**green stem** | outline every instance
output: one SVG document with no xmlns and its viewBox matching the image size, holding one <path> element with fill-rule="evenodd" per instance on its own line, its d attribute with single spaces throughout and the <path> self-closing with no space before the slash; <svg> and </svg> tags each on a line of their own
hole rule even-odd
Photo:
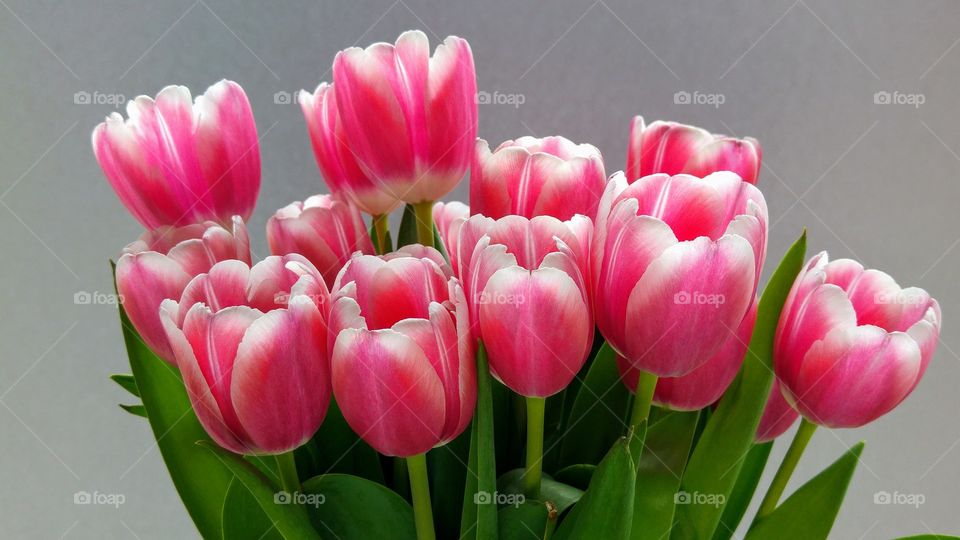
<svg viewBox="0 0 960 540">
<path fill-rule="evenodd" d="M 415 525 L 418 540 L 435 540 L 435 536 L 429 487 L 426 459 L 426 453 L 406 457 L 413 502 Z"/>
<path fill-rule="evenodd" d="M 526 466 L 522 479 L 525 496 L 535 499 L 539 496 L 542 472 L 542 462 L 545 407 L 546 398 L 526 397 L 527 429 Z"/>
<path fill-rule="evenodd" d="M 433 202 L 427 201 L 413 204 L 416 221 L 418 242 L 425 246 L 434 247 L 433 220 L 432 214 Z"/>
<path fill-rule="evenodd" d="M 377 215 L 372 217 L 372 223 L 374 230 L 377 250 L 378 254 L 383 254 L 387 252 L 386 247 L 386 239 L 388 232 L 388 221 L 389 215 L 387 214 Z"/>
<path fill-rule="evenodd" d="M 275 455 L 275 459 L 277 463 L 281 482 L 282 489 L 292 495 L 300 491 L 301 486 L 298 475 L 293 451 Z"/>
<path fill-rule="evenodd" d="M 631 417 L 630 424 L 633 428 L 647 420 L 651 409 L 652 401 L 658 378 L 658 376 L 642 371 L 639 375 Z"/>
<path fill-rule="evenodd" d="M 763 499 L 755 519 L 754 523 L 773 512 L 797 465 L 817 426 L 804 418 L 801 423 L 782 461 L 768 490 Z"/>
</svg>

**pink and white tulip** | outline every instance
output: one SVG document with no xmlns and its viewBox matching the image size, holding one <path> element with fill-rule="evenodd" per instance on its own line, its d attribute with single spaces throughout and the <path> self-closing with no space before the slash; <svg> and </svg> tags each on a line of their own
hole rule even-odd
<svg viewBox="0 0 960 540">
<path fill-rule="evenodd" d="M 756 432 L 755 441 L 761 443 L 771 441 L 786 432 L 796 421 L 799 415 L 784 398 L 780 388 L 780 382 L 774 379 L 770 394 Z"/>
<path fill-rule="evenodd" d="M 126 247 L 116 266 L 116 280 L 118 292 L 123 301 L 124 310 L 134 327 L 151 350 L 166 361 L 173 363 L 175 359 L 159 317 L 159 308 L 164 299 L 179 299 L 188 283 L 196 276 L 208 271 L 215 262 L 235 259 L 250 264 L 249 236 L 243 222 L 238 216 L 233 219 L 232 231 L 216 223 L 209 222 L 178 227 L 163 227 L 145 233 L 137 240 Z"/>
<path fill-rule="evenodd" d="M 701 179 L 687 175 L 652 174 L 629 185 L 621 172 L 613 176 L 600 204 L 593 246 L 594 286 L 597 326 L 611 346 L 635 368 L 662 377 L 677 377 L 688 374 L 711 359 L 727 341 L 731 329 L 739 328 L 754 298 L 766 248 L 767 208 L 761 192 L 731 172 L 720 172 Z"/>
<path fill-rule="evenodd" d="M 549 215 L 565 221 L 579 213 L 594 219 L 607 180 L 601 154 L 597 148 L 589 144 L 576 144 L 564 137 L 554 136 L 540 139 L 526 136 L 518 139 L 504 142 L 491 153 L 486 140 L 478 139 L 475 146 L 470 182 L 470 205 L 474 214 L 480 214 L 496 219 L 510 215 L 518 215 L 529 218 L 541 215 Z"/>
<path fill-rule="evenodd" d="M 240 261 L 222 261 L 192 280 L 179 301 L 166 299 L 160 308 L 161 317 L 195 412 L 208 433 L 221 446 L 238 454 L 277 454 L 291 451 L 309 440 L 323 421 L 330 401 L 330 370 L 327 352 L 327 319 L 329 295 L 320 275 L 307 260 L 296 254 L 282 257 L 272 256 L 251 267 Z"/>
<path fill-rule="evenodd" d="M 349 144 L 337 111 L 336 93 L 333 85 L 323 82 L 317 87 L 313 94 L 301 90 L 298 99 L 306 121 L 315 157 L 322 176 L 331 192 L 338 194 L 354 203 L 363 211 L 376 216 L 388 214 L 401 203 L 396 194 L 368 176 L 357 162 L 357 157 Z"/>
<path fill-rule="evenodd" d="M 345 138 L 361 169 L 387 194 L 409 203 L 435 201 L 452 191 L 464 175 L 470 162 L 477 126 L 476 78 L 472 54 L 467 41 L 452 36 L 445 39 L 431 57 L 428 37 L 421 31 L 409 31 L 402 34 L 394 44 L 376 43 L 365 49 L 350 48 L 337 53 L 333 68 L 337 107 Z"/>
<path fill-rule="evenodd" d="M 437 202 L 433 207 L 433 218 L 441 241 L 446 252 L 450 258 L 451 267 L 456 275 L 457 269 L 457 244 L 459 236 L 459 230 L 463 222 L 470 217 L 470 208 L 461 202 L 453 201 L 451 202 Z"/>
<path fill-rule="evenodd" d="M 756 139 L 748 137 L 742 139 L 712 134 L 700 128 L 674 122 L 656 121 L 646 127 L 642 116 L 636 116 L 631 123 L 628 145 L 628 152 L 626 173 L 628 181 L 632 182 L 637 179 L 651 174 L 662 173 L 673 175 L 684 173 L 699 177 L 703 177 L 718 171 L 730 171 L 736 173 L 746 182 L 756 185 L 761 165 L 762 153 L 759 143 Z"/>
<path fill-rule="evenodd" d="M 830 261 L 824 251 L 810 260 L 795 282 L 782 311 L 775 340 L 774 365 L 785 398 L 810 422 L 830 427 L 857 427 L 868 423 L 890 411 L 906 398 L 919 383 L 935 351 L 941 324 L 940 306 L 926 291 L 914 287 L 903 289 L 889 275 L 877 270 L 866 270 L 857 262 L 847 259 Z"/>
<path fill-rule="evenodd" d="M 547 397 L 565 388 L 584 364 L 593 340 L 594 328 L 589 291 L 589 251 L 593 226 L 589 218 L 579 215 L 565 222 L 549 216 L 540 216 L 529 219 L 519 216 L 509 216 L 497 220 L 477 215 L 463 222 L 460 228 L 456 254 L 452 255 L 466 288 L 477 337 L 482 339 L 488 354 L 491 372 L 515 392 L 528 397 Z"/>
<path fill-rule="evenodd" d="M 116 111 L 94 129 L 92 140 L 94 153 L 109 182 L 125 207 L 147 230 L 165 226 L 181 226 L 210 220 L 226 224 L 237 214 L 245 220 L 252 214 L 258 194 L 261 174 L 258 137 L 251 108 L 243 89 L 232 81 L 223 80 L 213 85 L 192 103 L 189 89 L 183 86 L 166 86 L 154 99 L 142 95 L 127 103 L 127 121 Z"/>
<path fill-rule="evenodd" d="M 338 277 L 330 319 L 333 391 L 344 417 L 353 430 L 381 454 L 406 457 L 419 454 L 450 441 L 464 431 L 471 419 L 476 401 L 476 370 L 466 301 L 458 280 L 449 277 L 435 261 L 440 255 L 430 248 L 422 248 L 436 253 L 425 257 L 401 256 L 388 259 L 360 254 L 351 259 Z"/>
<path fill-rule="evenodd" d="M 267 222 L 267 237 L 271 252 L 275 255 L 298 253 L 307 258 L 320 272 L 328 287 L 332 287 L 338 273 L 354 253 L 373 254 L 374 250 L 369 234 L 357 208 L 333 195 L 314 195 L 302 202 L 297 201 L 278 210 Z"/>
</svg>

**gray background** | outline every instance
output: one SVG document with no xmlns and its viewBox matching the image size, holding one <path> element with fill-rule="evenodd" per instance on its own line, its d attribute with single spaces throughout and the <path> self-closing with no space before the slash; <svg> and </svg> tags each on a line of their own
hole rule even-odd
<svg viewBox="0 0 960 540">
<path fill-rule="evenodd" d="M 258 209 L 250 224 L 256 254 L 266 253 L 263 225 L 274 208 L 322 190 L 298 106 L 274 103 L 274 93 L 310 89 L 325 78 L 337 49 L 393 39 L 406 28 L 422 28 L 435 44 L 448 33 L 467 37 L 475 54 L 480 90 L 523 95 L 523 106 L 485 105 L 480 108 L 480 136 L 494 142 L 526 134 L 559 134 L 600 147 L 610 173 L 624 166 L 628 121 L 633 114 L 698 124 L 713 131 L 757 136 L 765 150 L 761 182 L 771 213 L 770 269 L 803 226 L 809 227 L 811 245 L 888 271 L 903 285 L 923 286 L 942 302 L 946 330 L 927 376 L 911 398 L 891 414 L 860 430 L 818 431 L 794 478 L 807 479 L 861 438 L 869 442 L 835 531 L 835 538 L 887 538 L 906 533 L 960 532 L 956 498 L 960 481 L 960 370 L 956 271 L 960 262 L 958 200 L 960 50 L 957 2 L 781 0 L 732 3 L 593 1 L 534 2 L 489 0 L 452 5 L 417 1 L 324 3 L 264 2 L 242 7 L 222 0 L 154 2 L 0 0 L 0 164 L 0 271 L 3 278 L 0 379 L 0 523 L 7 538 L 195 537 L 196 533 L 175 494 L 146 423 L 119 410 L 115 403 L 130 400 L 106 376 L 128 370 L 113 305 L 75 305 L 74 293 L 111 291 L 107 260 L 141 232 L 119 203 L 93 160 L 88 134 L 113 107 L 74 104 L 74 92 L 151 96 L 168 83 L 186 84 L 197 94 L 221 77 L 238 81 L 250 96 L 262 138 L 263 183 Z M 73 494 L 82 490 L 125 495 L 121 508 L 74 505 Z M 677 91 L 723 94 L 723 106 L 674 104 Z M 922 106 L 875 104 L 877 91 L 923 94 Z M 920 506 L 874 504 L 874 494 L 881 491 L 923 495 Z M 465 200 L 466 183 L 455 194 Z"/>
</svg>

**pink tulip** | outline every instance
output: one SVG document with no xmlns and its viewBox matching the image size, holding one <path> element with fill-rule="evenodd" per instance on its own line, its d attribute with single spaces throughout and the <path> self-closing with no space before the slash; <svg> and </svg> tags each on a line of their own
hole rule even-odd
<svg viewBox="0 0 960 540">
<path fill-rule="evenodd" d="M 890 411 L 908 396 L 920 381 L 933 355 L 939 336 L 941 317 L 939 304 L 922 289 L 911 287 L 902 290 L 888 274 L 875 270 L 866 270 L 857 262 L 845 259 L 828 262 L 828 255 L 823 251 L 811 259 L 796 280 L 781 314 L 775 342 L 774 366 L 786 399 L 810 422 L 830 427 L 857 427 L 868 423 Z"/>
<path fill-rule="evenodd" d="M 253 212 L 260 185 L 260 159 L 257 132 L 249 102 L 242 88 L 232 81 L 223 80 L 212 86 L 192 104 L 190 91 L 185 86 L 168 86 L 159 92 L 155 100 L 142 95 L 127 103 L 127 121 L 116 111 L 94 129 L 92 140 L 95 155 L 107 178 L 123 204 L 139 222 L 149 230 L 164 226 L 181 226 L 210 220 L 228 224 L 235 214 L 247 220 Z"/>
<path fill-rule="evenodd" d="M 557 136 L 540 139 L 526 136 L 515 140 L 504 142 L 492 152 L 485 140 L 477 139 L 471 171 L 470 188 L 470 204 L 473 212 L 497 219 L 510 215 L 518 215 L 529 218 L 540 215 L 549 215 L 565 221 L 577 214 L 594 217 L 606 183 L 603 161 L 598 148 L 588 144 L 576 144 L 563 137 Z"/>
<path fill-rule="evenodd" d="M 717 355 L 732 329 L 739 328 L 753 299 L 765 254 L 767 222 L 767 208 L 761 192 L 731 172 L 720 172 L 701 179 L 690 176 L 658 174 L 642 178 L 629 185 L 621 172 L 613 176 L 600 204 L 593 248 L 593 260 L 597 325 L 608 342 L 637 369 L 662 377 L 682 377 Z"/>
<path fill-rule="evenodd" d="M 249 238 L 243 220 L 234 216 L 232 232 L 213 222 L 176 227 L 164 227 L 144 233 L 139 239 L 126 247 L 116 266 L 116 280 L 118 292 L 123 300 L 124 309 L 134 327 L 151 350 L 166 361 L 174 363 L 175 359 L 159 317 L 158 310 L 163 299 L 179 299 L 188 283 L 196 276 L 208 271 L 215 262 L 235 259 L 250 264 Z"/>
<path fill-rule="evenodd" d="M 457 241 L 459 237 L 459 230 L 463 223 L 470 215 L 470 208 L 466 205 L 457 201 L 450 202 L 437 202 L 433 208 L 433 218 L 439 234 L 443 246 L 450 259 L 451 266 L 456 274 L 457 269 L 455 253 L 457 253 Z"/>
<path fill-rule="evenodd" d="M 422 31 L 407 31 L 400 36 L 395 45 L 376 43 L 366 49 L 352 48 L 341 51 L 335 58 L 333 70 L 337 107 L 345 138 L 361 169 L 387 193 L 408 203 L 435 201 L 450 192 L 464 175 L 469 164 L 477 127 L 476 78 L 471 50 L 467 42 L 459 37 L 447 37 L 430 58 L 428 38 Z"/>
<path fill-rule="evenodd" d="M 306 121 L 315 157 L 323 178 L 332 192 L 352 201 L 363 211 L 376 216 L 388 214 L 399 205 L 400 201 L 396 194 L 368 176 L 357 162 L 357 157 L 348 143 L 337 111 L 336 96 L 333 84 L 321 83 L 312 95 L 301 89 L 298 99 Z"/>
<path fill-rule="evenodd" d="M 333 392 L 345 418 L 355 432 L 382 454 L 407 457 L 419 454 L 450 441 L 464 431 L 471 419 L 476 400 L 476 372 L 473 343 L 470 336 L 466 301 L 458 280 L 448 277 L 435 261 L 439 253 L 421 258 L 409 256 L 385 258 L 363 255 L 354 256 L 338 277 L 330 319 Z"/>
<path fill-rule="evenodd" d="M 760 443 L 771 441 L 786 432 L 795 422 L 799 415 L 784 398 L 781 391 L 779 382 L 775 379 L 772 386 L 771 391 L 756 433 L 755 442 Z"/>
<path fill-rule="evenodd" d="M 354 252 L 374 254 L 372 242 L 358 210 L 354 206 L 332 195 L 315 195 L 302 202 L 298 201 L 278 210 L 269 220 L 267 226 L 267 237 L 271 252 L 275 255 L 298 253 L 306 257 L 320 272 L 328 287 L 332 287 L 338 273 Z"/>
<path fill-rule="evenodd" d="M 486 347 L 492 373 L 515 392 L 528 397 L 547 397 L 565 388 L 583 365 L 591 348 L 594 327 L 589 294 L 589 252 L 593 225 L 589 218 L 578 215 L 566 223 L 547 215 L 528 219 L 516 215 L 495 220 L 475 215 L 461 224 L 456 254 L 450 257 L 456 259 L 471 307 L 475 331 Z"/>
<path fill-rule="evenodd" d="M 757 183 L 762 157 L 761 147 L 756 139 L 748 137 L 742 139 L 712 134 L 700 128 L 673 122 L 656 121 L 646 127 L 642 116 L 636 116 L 631 125 L 628 144 L 628 153 L 626 173 L 628 181 L 632 182 L 637 179 L 651 174 L 662 173 L 673 175 L 684 173 L 702 177 L 718 171 L 731 171 L 738 174 L 743 180 L 752 184 Z"/>
<path fill-rule="evenodd" d="M 743 362 L 756 319 L 756 304 L 754 302 L 736 331 L 728 330 L 728 338 L 718 352 L 704 364 L 685 375 L 674 378 L 658 378 L 653 401 L 658 405 L 675 410 L 689 411 L 702 409 L 718 401 L 737 374 Z M 639 371 L 619 355 L 617 361 L 624 383 L 632 393 L 637 388 Z"/>
<path fill-rule="evenodd" d="M 160 313 L 193 407 L 206 430 L 218 444 L 233 452 L 243 454 L 281 454 L 299 447 L 314 434 L 324 419 L 330 399 L 330 378 L 326 339 L 329 296 L 321 276 L 307 260 L 296 254 L 282 257 L 272 256 L 251 267 L 240 261 L 222 261 L 191 281 L 179 302 L 169 299 L 163 302 Z"/>
</svg>

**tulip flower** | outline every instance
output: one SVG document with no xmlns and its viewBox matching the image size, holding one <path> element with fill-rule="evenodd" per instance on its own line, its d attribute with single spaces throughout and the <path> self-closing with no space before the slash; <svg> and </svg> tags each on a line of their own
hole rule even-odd
<svg viewBox="0 0 960 540">
<path fill-rule="evenodd" d="M 595 309 L 598 328 L 616 352 L 639 371 L 644 391 L 637 394 L 634 424 L 646 418 L 658 377 L 682 377 L 706 363 L 720 351 L 732 329 L 739 328 L 753 300 L 766 250 L 767 208 L 761 192 L 732 172 L 719 172 L 701 179 L 687 175 L 652 174 L 629 185 L 621 172 L 612 177 L 599 207 L 593 250 Z"/>
<path fill-rule="evenodd" d="M 253 212 L 260 185 L 260 159 L 257 132 L 249 102 L 242 88 L 232 81 L 223 80 L 213 85 L 192 103 L 190 91 L 184 86 L 168 86 L 158 93 L 155 100 L 142 95 L 127 103 L 127 121 L 116 111 L 94 129 L 92 140 L 94 153 L 106 177 L 128 211 L 148 230 L 166 226 L 182 226 L 209 220 L 227 224 L 235 214 L 246 220 Z"/>
<path fill-rule="evenodd" d="M 504 142 L 491 153 L 486 141 L 478 138 L 474 152 L 470 183 L 470 203 L 473 214 L 480 214 L 496 219 L 510 215 L 518 215 L 529 218 L 540 215 L 550 215 L 565 221 L 579 213 L 594 219 L 606 182 L 603 160 L 598 149 L 590 144 L 576 144 L 564 137 L 556 136 L 541 139 L 526 136 L 515 140 Z"/>
<path fill-rule="evenodd" d="M 385 188 L 367 175 L 358 163 L 357 157 L 347 141 L 342 124 L 338 117 L 336 95 L 333 84 L 321 83 L 312 95 L 301 89 L 298 99 L 306 121 L 315 157 L 322 176 L 331 192 L 351 201 L 361 210 L 374 216 L 385 216 L 398 206 L 400 201 L 396 194 Z"/>
<path fill-rule="evenodd" d="M 455 201 L 450 202 L 436 202 L 433 208 L 433 218 L 442 244 L 446 252 L 450 258 L 451 266 L 456 274 L 456 263 L 454 255 L 457 253 L 457 240 L 459 236 L 459 229 L 462 224 L 470 215 L 470 208 L 461 202 Z"/>
<path fill-rule="evenodd" d="M 116 284 L 127 316 L 147 346 L 160 357 L 174 364 L 174 355 L 159 317 L 160 304 L 165 299 L 179 299 L 188 283 L 196 276 L 208 271 L 215 262 L 235 259 L 250 264 L 249 238 L 243 221 L 238 216 L 233 219 L 232 231 L 212 222 L 176 227 L 165 226 L 145 233 L 136 241 L 128 245 L 116 265 Z"/>
<path fill-rule="evenodd" d="M 289 452 L 306 442 L 318 429 L 327 411 L 331 390 L 326 338 L 329 296 L 321 276 L 306 259 L 296 254 L 282 257 L 271 256 L 251 267 L 240 261 L 222 261 L 192 280 L 179 301 L 168 299 L 160 306 L 161 317 L 194 409 L 206 430 L 218 444 L 233 452 L 243 454 L 281 454 Z"/>
<path fill-rule="evenodd" d="M 728 330 L 728 338 L 715 355 L 704 364 L 685 375 L 674 378 L 658 378 L 652 403 L 675 410 L 689 411 L 702 409 L 711 405 L 718 401 L 737 374 L 743 362 L 756 319 L 756 303 L 754 303 L 736 331 Z M 632 393 L 637 387 L 640 372 L 622 357 L 618 355 L 617 362 L 624 383 Z"/>
<path fill-rule="evenodd" d="M 632 182 L 639 178 L 656 173 L 674 175 L 683 173 L 701 177 L 720 171 L 731 171 L 737 174 L 746 182 L 756 185 L 761 165 L 762 152 L 758 140 L 748 137 L 742 139 L 712 134 L 700 128 L 673 122 L 656 121 L 646 127 L 642 116 L 636 116 L 631 123 L 628 145 L 628 152 L 626 172 L 628 181 Z"/>
<path fill-rule="evenodd" d="M 768 400 L 758 426 L 755 439 L 758 444 L 770 441 L 778 437 L 789 429 L 795 422 L 799 415 L 784 398 L 780 389 L 780 383 L 775 379 L 772 386 Z"/>
<path fill-rule="evenodd" d="M 407 31 L 399 37 L 395 45 L 376 43 L 365 49 L 349 48 L 337 53 L 333 68 L 338 116 L 347 143 L 361 169 L 387 193 L 408 203 L 432 203 L 420 206 L 428 214 L 433 202 L 453 190 L 465 173 L 470 162 L 477 126 L 476 78 L 472 54 L 467 41 L 453 36 L 446 38 L 431 57 L 428 38 L 422 31 Z"/>
<path fill-rule="evenodd" d="M 369 234 L 357 209 L 351 204 L 331 195 L 315 195 L 302 202 L 296 201 L 277 211 L 269 220 L 267 226 L 267 237 L 271 252 L 275 255 L 298 253 L 307 258 L 320 272 L 328 287 L 332 287 L 338 273 L 355 251 L 370 255 L 374 253 Z"/>
</svg>

